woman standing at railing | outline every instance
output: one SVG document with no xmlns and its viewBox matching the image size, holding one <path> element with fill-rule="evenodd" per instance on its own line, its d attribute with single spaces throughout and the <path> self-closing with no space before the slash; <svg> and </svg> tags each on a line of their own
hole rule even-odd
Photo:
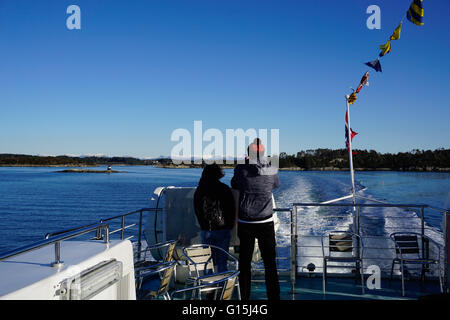
<svg viewBox="0 0 450 320">
<path fill-rule="evenodd" d="M 194 207 L 197 218 L 201 228 L 201 237 L 202 243 L 214 245 L 228 252 L 231 236 L 231 230 L 235 223 L 235 205 L 233 195 L 230 188 L 219 180 L 225 175 L 221 169 L 216 163 L 205 167 L 194 195 Z M 218 268 L 218 272 L 223 272 L 227 271 L 227 256 L 222 252 L 213 248 L 213 262 Z"/>
</svg>

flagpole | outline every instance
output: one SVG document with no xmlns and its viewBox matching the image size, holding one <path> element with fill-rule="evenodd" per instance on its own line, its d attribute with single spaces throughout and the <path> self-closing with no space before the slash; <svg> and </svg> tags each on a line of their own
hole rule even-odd
<svg viewBox="0 0 450 320">
<path fill-rule="evenodd" d="M 347 95 L 344 97 L 346 98 L 347 116 L 348 126 L 347 131 L 348 129 L 349 144 L 348 142 L 349 150 L 349 156 L 350 170 L 352 187 L 353 203 L 354 205 L 355 203 L 355 194 L 354 175 L 353 165 L 352 154 L 352 137 L 351 132 L 350 117 L 350 113 L 348 100 L 349 96 Z"/>
</svg>

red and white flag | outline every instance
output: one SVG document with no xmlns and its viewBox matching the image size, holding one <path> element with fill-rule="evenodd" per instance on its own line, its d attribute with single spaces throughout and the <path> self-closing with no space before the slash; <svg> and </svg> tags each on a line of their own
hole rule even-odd
<svg viewBox="0 0 450 320">
<path fill-rule="evenodd" d="M 345 122 L 345 131 L 346 147 L 348 152 L 349 150 L 349 144 L 358 133 L 353 131 L 350 127 L 351 138 L 349 143 L 349 138 L 348 130 L 349 132 L 348 119 L 347 113 L 346 111 Z M 352 152 L 352 154 L 357 154 L 357 152 Z"/>
<path fill-rule="evenodd" d="M 369 84 L 368 80 L 369 76 L 369 72 L 367 71 L 363 76 L 356 90 L 356 93 L 359 93 L 361 90 L 363 86 L 368 86 Z"/>
</svg>

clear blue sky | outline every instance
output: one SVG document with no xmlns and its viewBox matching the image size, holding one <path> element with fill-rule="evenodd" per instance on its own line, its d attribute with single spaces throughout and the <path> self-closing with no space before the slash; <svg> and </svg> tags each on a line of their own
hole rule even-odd
<svg viewBox="0 0 450 320">
<path fill-rule="evenodd" d="M 280 150 L 292 154 L 300 150 L 320 148 L 344 148 L 345 95 L 358 85 L 361 77 L 368 68 L 363 63 L 377 58 L 380 44 L 385 43 L 406 12 L 412 0 L 328 0 L 283 1 L 225 0 L 136 1 L 58 0 L 50 1 L 0 0 L 0 153 L 51 154 L 99 154 L 122 156 L 151 157 L 169 154 L 175 143 L 170 141 L 171 132 L 179 127 L 193 131 L 193 120 L 202 120 L 204 129 L 261 128 L 280 129 Z M 424 0 L 425 26 L 419 27 L 404 19 L 401 39 L 392 43 L 392 52 L 381 59 L 383 73 L 370 72 L 370 86 L 363 89 L 351 111 L 351 127 L 360 134 L 353 141 L 354 148 L 396 153 L 416 149 L 450 148 L 450 0 Z M 81 7 L 81 30 L 68 30 L 66 9 L 71 3 Z M 366 9 L 371 3 L 381 7 L 381 30 L 368 30 Z"/>
</svg>

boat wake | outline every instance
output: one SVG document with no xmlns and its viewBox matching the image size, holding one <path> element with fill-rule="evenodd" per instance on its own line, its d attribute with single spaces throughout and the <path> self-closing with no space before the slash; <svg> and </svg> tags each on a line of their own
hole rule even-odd
<svg viewBox="0 0 450 320">
<path fill-rule="evenodd" d="M 392 260 L 395 256 L 395 250 L 394 243 L 390 240 L 389 235 L 394 232 L 421 232 L 422 226 L 420 211 L 407 208 L 385 207 L 361 207 L 359 223 L 360 227 L 360 233 L 363 238 L 364 244 L 365 269 L 371 265 L 377 265 L 385 273 L 390 272 Z M 321 237 L 326 231 L 355 231 L 356 215 L 352 207 L 329 207 L 307 206 L 298 208 L 297 222 L 298 246 L 297 255 L 299 268 L 304 269 L 309 263 L 313 263 L 318 270 L 322 268 L 322 260 Z M 343 179 L 326 177 L 320 174 L 298 175 L 292 177 L 274 193 L 276 207 L 281 208 L 291 208 L 293 203 L 318 203 L 341 197 L 349 194 L 350 186 Z M 363 204 L 368 204 L 380 201 L 371 195 L 370 190 L 359 182 L 355 181 L 356 194 L 360 197 L 357 202 Z M 279 223 L 277 242 L 280 246 L 290 246 L 289 230 L 290 226 L 285 223 Z M 425 234 L 438 243 L 444 245 L 441 231 L 425 222 Z M 278 214 L 279 222 L 288 222 L 289 217 Z M 337 273 L 348 272 L 349 269 L 336 270 Z M 434 248 L 430 247 L 432 255 L 438 252 L 433 252 Z M 410 270 L 411 275 L 418 271 Z M 342 201 L 349 203 L 350 199 Z M 434 269 L 429 271 L 436 274 Z"/>
</svg>

